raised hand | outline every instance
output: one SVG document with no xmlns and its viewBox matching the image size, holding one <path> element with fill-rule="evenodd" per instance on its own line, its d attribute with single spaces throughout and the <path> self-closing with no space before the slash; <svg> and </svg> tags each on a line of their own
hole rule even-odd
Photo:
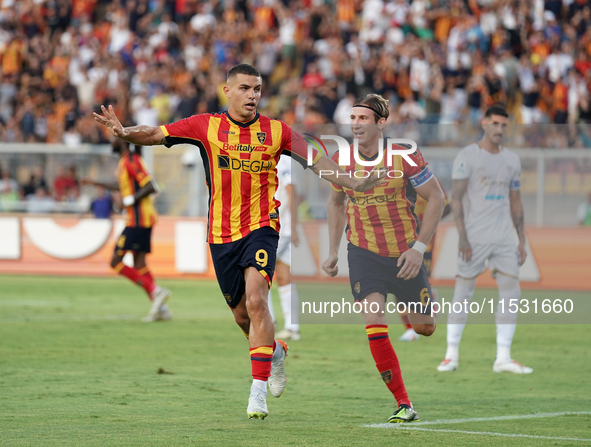
<svg viewBox="0 0 591 447">
<path fill-rule="evenodd" d="M 124 138 L 125 134 L 125 130 L 114 112 L 113 106 L 109 105 L 108 109 L 101 105 L 102 115 L 93 112 L 93 116 L 96 121 L 101 124 L 106 126 L 113 136 L 120 138 Z"/>
</svg>

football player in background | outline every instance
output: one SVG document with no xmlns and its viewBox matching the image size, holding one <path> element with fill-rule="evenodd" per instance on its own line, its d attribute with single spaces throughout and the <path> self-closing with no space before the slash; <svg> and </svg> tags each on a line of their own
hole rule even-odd
<svg viewBox="0 0 591 447">
<path fill-rule="evenodd" d="M 144 322 L 165 321 L 170 320 L 172 315 L 166 303 L 171 294 L 170 290 L 157 285 L 146 263 L 146 255 L 151 252 L 151 241 L 152 229 L 157 221 L 157 213 L 153 203 L 153 195 L 157 190 L 153 179 L 146 169 L 145 163 L 140 153 L 141 148 L 130 146 L 128 142 L 116 138 L 112 143 L 113 151 L 119 154 L 120 158 L 117 171 L 118 179 L 118 184 L 103 183 L 88 179 L 82 179 L 80 183 L 84 185 L 91 185 L 104 188 L 109 190 L 120 191 L 126 216 L 126 226 L 118 240 L 111 261 L 111 267 L 119 274 L 126 277 L 144 289 L 152 303 L 148 316 L 143 319 Z M 123 258 L 126 252 L 133 253 L 134 263 L 133 267 L 126 266 L 123 262 Z"/>
<path fill-rule="evenodd" d="M 287 157 L 281 157 L 277 165 L 278 188 L 275 197 L 283 204 L 279 209 L 279 215 L 281 224 L 280 235 L 277 252 L 277 260 L 275 269 L 282 312 L 284 317 L 284 328 L 275 335 L 276 339 L 297 341 L 301 339 L 299 320 L 299 299 L 296 285 L 292 282 L 291 271 L 291 245 L 299 246 L 299 236 L 297 232 L 297 210 L 300 200 L 296 187 L 292 181 L 291 162 Z M 275 318 L 272 303 L 272 293 L 269 289 L 269 309 L 275 322 Z M 297 311 L 292 314 L 292 309 Z"/>
<path fill-rule="evenodd" d="M 459 236 L 457 272 L 453 303 L 471 301 L 475 288 L 476 277 L 484 272 L 486 260 L 497 285 L 499 294 L 499 302 L 495 316 L 497 351 L 492 372 L 509 372 L 519 374 L 532 374 L 532 368 L 522 365 L 511 358 L 511 346 L 516 327 L 517 313 L 508 311 L 510 300 L 520 300 L 519 268 L 525 261 L 527 255 L 525 250 L 524 215 L 520 194 L 520 159 L 515 153 L 502 146 L 501 142 L 509 120 L 507 111 L 503 106 L 493 105 L 486 112 L 482 124 L 484 134 L 481 140 L 462 149 L 454 161 L 452 175 L 452 209 Z M 455 371 L 459 365 L 459 345 L 468 316 L 467 312 L 451 312 L 448 318 L 447 331 L 447 351 L 444 359 L 438 367 L 437 371 Z M 516 245 L 513 226 L 519 239 Z"/>
</svg>

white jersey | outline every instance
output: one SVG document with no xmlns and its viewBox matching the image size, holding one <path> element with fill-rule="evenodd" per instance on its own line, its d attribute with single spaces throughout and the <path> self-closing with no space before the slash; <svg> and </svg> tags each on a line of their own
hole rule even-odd
<svg viewBox="0 0 591 447">
<path fill-rule="evenodd" d="M 454 160 L 452 175 L 452 180 L 468 179 L 467 192 L 465 197 L 464 216 L 467 235 L 470 244 L 507 244 L 516 245 L 513 224 L 510 210 L 509 191 L 520 189 L 520 173 L 521 169 L 519 157 L 513 152 L 503 147 L 498 154 L 492 154 L 475 143 L 461 150 Z"/>
<path fill-rule="evenodd" d="M 291 173 L 291 159 L 287 156 L 281 156 L 279 161 L 276 166 L 277 171 L 278 187 L 275 196 L 275 198 L 281 202 L 281 206 L 279 207 L 280 231 L 280 238 L 291 238 L 291 221 L 290 198 L 289 194 L 287 190 L 287 186 L 292 184 Z"/>
</svg>

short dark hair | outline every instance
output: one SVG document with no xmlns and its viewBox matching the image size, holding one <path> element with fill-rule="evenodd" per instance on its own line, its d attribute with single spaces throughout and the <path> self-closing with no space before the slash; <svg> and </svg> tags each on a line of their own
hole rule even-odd
<svg viewBox="0 0 591 447">
<path fill-rule="evenodd" d="M 352 107 L 356 107 L 359 106 L 367 108 L 373 111 L 376 124 L 381 118 L 388 119 L 389 115 L 389 111 L 388 106 L 389 101 L 384 98 L 378 94 L 371 93 L 362 98 L 356 100 Z"/>
<path fill-rule="evenodd" d="M 229 70 L 227 76 L 228 80 L 238 74 L 242 74 L 250 76 L 262 77 L 260 73 L 256 68 L 249 64 L 244 63 L 236 65 Z"/>
<path fill-rule="evenodd" d="M 501 104 L 495 104 L 488 108 L 485 113 L 485 117 L 489 117 L 493 115 L 503 116 L 505 117 L 509 117 L 509 115 L 505 107 Z"/>
</svg>

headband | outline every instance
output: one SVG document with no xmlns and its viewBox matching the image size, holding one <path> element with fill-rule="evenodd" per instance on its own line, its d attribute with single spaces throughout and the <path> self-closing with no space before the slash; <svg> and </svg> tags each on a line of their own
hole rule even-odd
<svg viewBox="0 0 591 447">
<path fill-rule="evenodd" d="M 371 110 L 377 115 L 381 118 L 384 118 L 384 116 L 376 111 L 376 110 L 371 107 L 367 105 L 361 104 L 355 104 L 351 107 L 363 107 Z"/>
</svg>

